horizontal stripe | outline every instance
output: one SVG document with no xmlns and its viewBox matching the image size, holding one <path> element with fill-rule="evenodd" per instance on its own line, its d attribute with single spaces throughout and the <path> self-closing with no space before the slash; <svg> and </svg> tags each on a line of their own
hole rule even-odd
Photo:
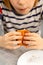
<svg viewBox="0 0 43 65">
<path fill-rule="evenodd" d="M 26 22 L 22 23 L 22 24 L 10 22 L 11 21 L 5 22 L 7 23 L 16 24 L 14 25 L 19 25 L 28 24 L 32 23 L 36 22 L 35 23 L 39 21 L 34 20 L 34 21 Z M 5 20 L 4 19 L 4 21 L 5 21 Z"/>
<path fill-rule="evenodd" d="M 32 18 L 31 17 L 37 16 L 42 13 L 40 12 L 31 16 L 26 17 L 28 18 Z"/>
<path fill-rule="evenodd" d="M 13 32 L 15 30 L 23 30 L 25 28 L 21 29 L 16 29 L 12 28 L 12 29 L 9 29 L 9 32 L 7 28 L 4 28 L 6 34 L 7 33 L 12 31 L 12 30 L 13 29 Z M 38 30 L 30 31 L 29 29 L 30 32 L 38 33 L 40 31 Z"/>
<path fill-rule="evenodd" d="M 33 25 L 32 24 L 29 25 L 29 24 L 28 25 L 21 25 L 21 26 L 17 26 L 17 25 L 10 25 L 10 24 L 7 24 L 7 26 L 8 28 L 14 27 L 14 28 L 18 28 L 19 29 L 25 28 L 26 30 L 27 28 L 31 28 L 32 27 L 32 28 L 35 28 L 38 29 L 36 28 L 37 27 L 40 25 L 38 23 L 36 25 L 33 24 Z M 33 26 L 33 27 L 32 26 Z"/>
<path fill-rule="evenodd" d="M 43 12 L 42 13 L 43 15 Z"/>
<path fill-rule="evenodd" d="M 0 3 L 4 2 L 1 0 Z"/>
<path fill-rule="evenodd" d="M 40 31 L 38 30 L 36 31 L 29 31 L 31 32 L 38 33 Z"/>
<path fill-rule="evenodd" d="M 0 3 L 0 4 L 3 3 L 5 3 L 1 0 Z"/>
<path fill-rule="evenodd" d="M 8 32 L 4 27 L 4 33 L 8 33 Z"/>
<path fill-rule="evenodd" d="M 38 6 L 32 9 L 31 11 L 35 10 L 43 6 L 41 5 L 39 6 Z"/>
<path fill-rule="evenodd" d="M 20 28 L 22 29 L 14 28 L 15 27 L 9 28 L 7 27 L 5 28 L 7 32 L 9 32 L 13 30 L 13 31 L 16 30 L 21 30 L 26 29 L 30 31 L 30 32 L 34 32 L 34 33 L 39 31 L 39 29 L 37 29 L 33 28 L 35 29 L 31 28 L 33 30 L 31 30 L 28 28 Z"/>
<path fill-rule="evenodd" d="M 14 27 L 13 26 L 11 27 L 7 27 L 6 25 L 7 29 L 12 29 L 12 28 L 16 29 L 20 29 L 20 28 Z M 29 26 L 31 27 L 26 27 L 25 29 L 30 28 L 36 28 L 38 26 Z M 21 28 L 22 29 L 23 29 L 25 28 Z"/>
<path fill-rule="evenodd" d="M 14 18 L 18 20 L 24 20 L 26 18 L 18 19 L 20 18 L 16 18 L 12 16 L 4 15 L 3 13 L 3 16 L 11 18 Z M 40 15 L 41 12 L 38 13 L 31 16 L 25 17 L 28 18 L 29 18 Z"/>
<path fill-rule="evenodd" d="M 21 24 L 25 22 L 27 23 L 27 22 L 31 23 L 29 22 L 36 20 L 34 21 L 39 21 L 40 17 L 41 14 L 35 17 L 27 18 L 26 18 L 22 20 L 18 20 L 14 18 L 4 17 L 3 18 L 4 21 L 7 22 L 17 23 Z"/>
</svg>

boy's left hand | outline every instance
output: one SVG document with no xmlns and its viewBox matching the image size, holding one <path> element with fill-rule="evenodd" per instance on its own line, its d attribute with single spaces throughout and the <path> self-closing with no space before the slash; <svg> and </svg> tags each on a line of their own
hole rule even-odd
<svg viewBox="0 0 43 65">
<path fill-rule="evenodd" d="M 30 49 L 43 49 L 43 40 L 39 34 L 35 33 L 26 33 L 24 37 L 24 41 L 23 42 L 24 44 L 28 44 L 26 47 Z"/>
</svg>

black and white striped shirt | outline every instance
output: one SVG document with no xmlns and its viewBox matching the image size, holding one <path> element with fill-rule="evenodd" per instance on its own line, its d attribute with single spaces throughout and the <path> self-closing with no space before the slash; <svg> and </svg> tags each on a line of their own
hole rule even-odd
<svg viewBox="0 0 43 65">
<path fill-rule="evenodd" d="M 0 15 L 1 16 L 0 20 L 2 21 L 5 33 L 6 32 L 8 32 L 16 30 L 25 29 L 29 30 L 29 31 L 37 33 L 39 31 L 40 25 L 40 20 L 43 16 L 43 4 L 42 0 L 40 0 L 37 4 L 37 6 L 31 9 L 31 11 L 26 15 L 22 16 L 16 15 L 13 9 L 11 10 L 7 9 L 3 2 L 4 1 L 0 1 L 0 6 L 2 9 L 2 15 Z"/>
</svg>

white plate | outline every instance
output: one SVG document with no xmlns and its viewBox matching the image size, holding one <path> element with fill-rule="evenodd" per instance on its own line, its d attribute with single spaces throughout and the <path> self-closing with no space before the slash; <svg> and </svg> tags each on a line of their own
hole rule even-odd
<svg viewBox="0 0 43 65">
<path fill-rule="evenodd" d="M 27 52 L 26 51 L 23 55 L 22 54 L 18 60 L 17 65 L 43 65 L 43 51 L 41 50 L 32 50 Z"/>
</svg>

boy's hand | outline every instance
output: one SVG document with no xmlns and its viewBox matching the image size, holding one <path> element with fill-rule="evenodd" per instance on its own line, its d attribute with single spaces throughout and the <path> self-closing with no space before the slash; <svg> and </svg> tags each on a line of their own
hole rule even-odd
<svg viewBox="0 0 43 65">
<path fill-rule="evenodd" d="M 24 39 L 23 43 L 26 44 L 28 44 L 26 47 L 30 49 L 43 49 L 43 40 L 40 36 L 39 34 L 35 33 L 26 33 Z"/>
<path fill-rule="evenodd" d="M 21 41 L 21 40 L 18 39 L 22 39 L 21 33 L 20 32 L 12 31 L 14 32 L 10 32 L 4 35 L 3 38 L 3 42 L 2 47 L 6 48 L 7 49 L 16 49 L 20 47 L 21 46 L 17 44 L 22 42 Z M 17 42 L 17 40 L 18 40 L 18 41 Z"/>
</svg>

